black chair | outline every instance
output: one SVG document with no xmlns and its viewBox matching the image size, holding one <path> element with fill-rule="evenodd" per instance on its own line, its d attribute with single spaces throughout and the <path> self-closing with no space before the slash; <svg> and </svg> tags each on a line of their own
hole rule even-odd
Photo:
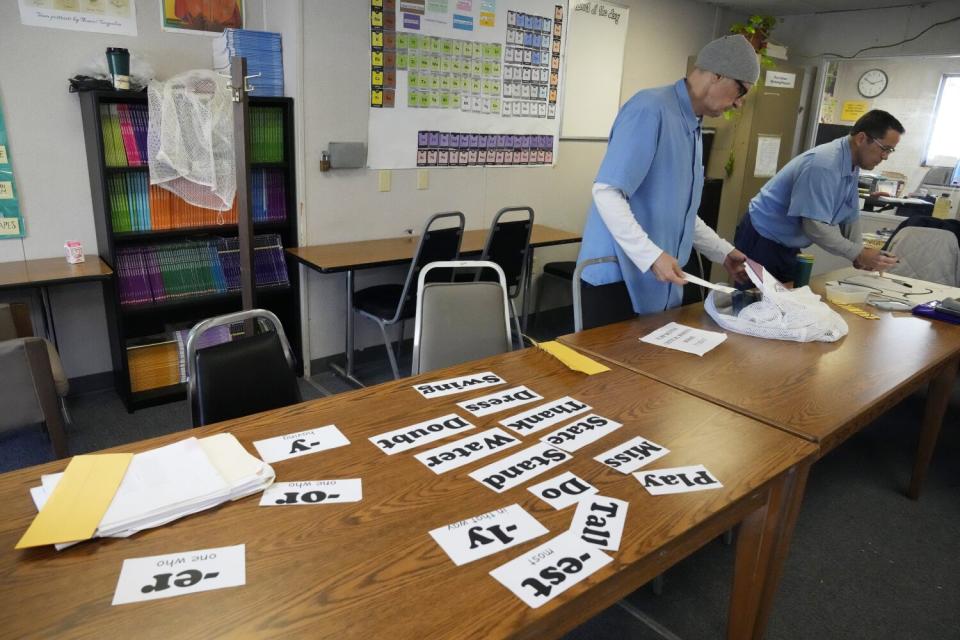
<svg viewBox="0 0 960 640">
<path fill-rule="evenodd" d="M 269 311 L 260 309 L 237 312 L 204 320 L 192 328 L 187 338 L 186 355 L 188 378 L 188 392 L 194 426 L 200 426 L 299 403 L 302 399 L 294 370 L 295 360 L 279 319 Z M 216 345 L 200 348 L 200 337 L 214 327 L 244 322 L 254 318 L 263 331 Z"/>
<path fill-rule="evenodd" d="M 559 281 L 564 287 L 569 286 L 573 279 L 573 274 L 576 267 L 576 261 L 557 261 L 544 264 L 542 275 L 538 283 L 536 298 L 534 306 L 535 319 L 534 322 L 535 327 L 539 327 L 540 323 L 542 298 L 548 282 L 555 281 Z M 551 276 L 547 279 L 545 276 Z"/>
<path fill-rule="evenodd" d="M 584 269 L 591 265 L 611 262 L 616 263 L 617 259 L 614 255 L 586 260 L 576 265 L 572 279 L 572 290 L 574 321 L 574 332 L 614 323 L 636 317 L 626 284 L 622 281 L 603 285 L 592 285 L 582 282 L 581 274 Z"/>
<path fill-rule="evenodd" d="M 513 317 L 515 334 L 520 340 L 522 335 L 515 301 L 524 290 L 526 270 L 529 263 L 530 241 L 534 219 L 534 210 L 526 205 L 501 208 L 493 219 L 480 260 L 493 262 L 500 266 L 505 276 L 510 308 Z M 512 212 L 524 212 L 528 214 L 521 219 L 505 221 L 501 219 Z"/>
<path fill-rule="evenodd" d="M 380 329 L 395 380 L 400 378 L 397 359 L 386 331 L 386 326 L 403 322 L 415 316 L 417 278 L 421 269 L 431 262 L 455 260 L 458 256 L 466 219 L 461 212 L 446 212 L 432 215 L 428 220 L 419 241 L 409 270 L 403 284 L 376 285 L 356 292 L 353 298 L 353 309 L 377 323 Z M 457 226 L 437 229 L 433 227 L 438 223 L 456 218 Z M 397 342 L 403 341 L 402 332 Z"/>
</svg>

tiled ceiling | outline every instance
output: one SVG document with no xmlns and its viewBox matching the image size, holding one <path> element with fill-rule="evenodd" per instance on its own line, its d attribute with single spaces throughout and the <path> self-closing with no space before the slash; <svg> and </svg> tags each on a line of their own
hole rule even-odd
<svg viewBox="0 0 960 640">
<path fill-rule="evenodd" d="M 778 16 L 821 13 L 839 11 L 852 11 L 881 8 L 920 5 L 925 3 L 900 0 L 735 0 L 728 2 L 713 0 L 694 0 L 703 4 L 717 5 L 733 10 L 751 14 L 765 14 Z"/>
</svg>

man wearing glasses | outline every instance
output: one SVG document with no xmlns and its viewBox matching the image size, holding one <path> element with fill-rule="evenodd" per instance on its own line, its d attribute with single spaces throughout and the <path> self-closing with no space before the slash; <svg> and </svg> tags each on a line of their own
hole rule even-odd
<svg viewBox="0 0 960 640">
<path fill-rule="evenodd" d="M 827 252 L 848 258 L 856 268 L 873 271 L 884 271 L 896 264 L 896 257 L 861 244 L 858 183 L 860 169 L 871 170 L 894 152 L 905 129 L 898 120 L 885 111 L 872 110 L 862 116 L 854 125 L 849 135 L 806 151 L 788 162 L 749 203 L 748 210 L 738 226 L 735 236 L 735 247 L 763 265 L 777 280 L 793 282 L 797 255 L 803 248 L 815 243 Z"/>
<path fill-rule="evenodd" d="M 584 270 L 583 279 L 592 286 L 625 282 L 635 313 L 656 313 L 681 304 L 684 281 L 681 265 L 687 261 L 694 246 L 713 262 L 721 262 L 734 279 L 746 280 L 744 269 L 745 256 L 697 217 L 703 184 L 701 117 L 718 115 L 741 106 L 744 96 L 760 75 L 756 51 L 742 35 L 722 37 L 707 44 L 699 53 L 693 69 L 675 84 L 638 92 L 621 109 L 613 125 L 607 150 L 592 189 L 593 200 L 585 226 L 579 261 L 615 255 L 619 262 L 593 265 Z"/>
</svg>

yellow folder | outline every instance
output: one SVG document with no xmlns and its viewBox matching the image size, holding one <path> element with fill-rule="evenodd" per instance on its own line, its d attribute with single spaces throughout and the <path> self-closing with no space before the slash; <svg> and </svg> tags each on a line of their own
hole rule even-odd
<svg viewBox="0 0 960 640">
<path fill-rule="evenodd" d="M 610 371 L 608 367 L 593 360 L 566 346 L 555 341 L 549 341 L 536 344 L 538 347 L 547 352 L 559 360 L 569 368 L 576 371 L 582 372 L 588 375 L 592 375 L 606 371 Z"/>
<path fill-rule="evenodd" d="M 15 547 L 17 549 L 85 540 L 94 536 L 97 527 L 107 510 L 122 481 L 133 454 L 118 454 L 80 455 L 73 458 L 49 499 Z"/>
</svg>

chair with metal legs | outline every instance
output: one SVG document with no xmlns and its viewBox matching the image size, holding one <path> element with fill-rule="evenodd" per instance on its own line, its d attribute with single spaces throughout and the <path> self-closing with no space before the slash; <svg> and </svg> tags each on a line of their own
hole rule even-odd
<svg viewBox="0 0 960 640">
<path fill-rule="evenodd" d="M 574 331 L 578 332 L 582 330 L 614 323 L 631 318 L 636 315 L 625 283 L 621 282 L 595 286 L 582 282 L 581 276 L 584 269 L 592 265 L 604 263 L 616 263 L 617 259 L 614 255 L 586 260 L 577 264 L 572 276 L 572 287 L 574 326 Z"/>
<path fill-rule="evenodd" d="M 353 297 L 353 308 L 363 316 L 374 321 L 380 330 L 391 367 L 394 379 L 400 378 L 398 363 L 386 328 L 414 317 L 415 310 L 417 278 L 422 268 L 432 262 L 451 260 L 458 258 L 466 217 L 460 212 L 445 212 L 432 215 L 428 220 L 419 241 L 409 270 L 403 284 L 376 285 L 356 292 Z M 438 228 L 441 224 L 455 222 L 453 227 Z M 403 335 L 397 339 L 402 341 Z"/>
<path fill-rule="evenodd" d="M 494 217 L 480 260 L 493 262 L 500 266 L 503 272 L 508 293 L 509 304 L 513 320 L 515 334 L 520 340 L 522 335 L 519 315 L 516 308 L 515 301 L 521 294 L 528 295 L 524 290 L 526 272 L 529 262 L 530 240 L 534 219 L 534 210 L 527 206 L 513 206 L 500 209 Z M 519 219 L 503 220 L 506 215 L 522 211 L 528 214 Z"/>
</svg>

